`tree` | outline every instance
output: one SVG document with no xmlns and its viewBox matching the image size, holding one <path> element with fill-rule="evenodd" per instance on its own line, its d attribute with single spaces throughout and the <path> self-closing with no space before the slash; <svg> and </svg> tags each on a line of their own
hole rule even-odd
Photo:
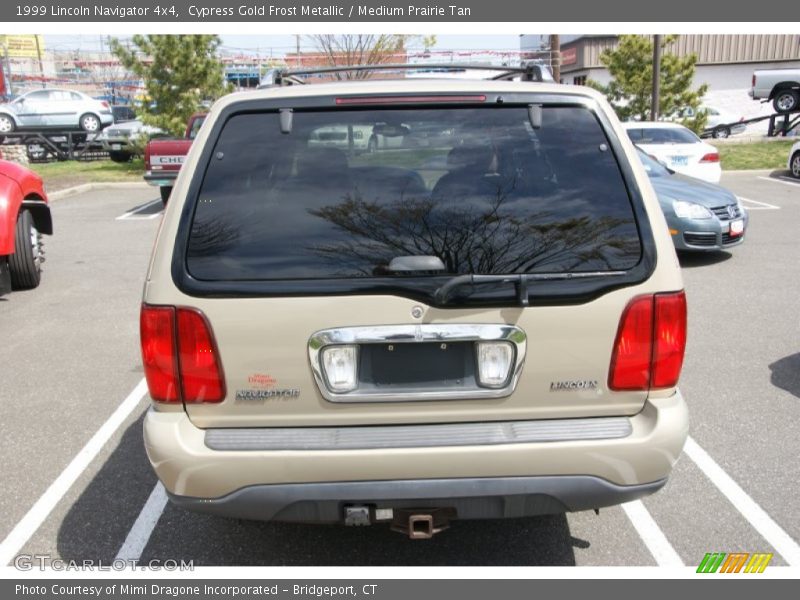
<svg viewBox="0 0 800 600">
<path fill-rule="evenodd" d="M 312 44 L 321 55 L 321 62 L 326 66 L 357 65 L 374 65 L 403 62 L 397 58 L 405 56 L 407 47 L 410 43 L 420 42 L 426 52 L 436 44 L 436 36 L 388 35 L 389 34 L 371 35 L 358 34 L 360 35 L 313 35 L 308 37 Z M 371 73 L 367 71 L 349 71 L 334 74 L 337 79 L 365 79 L 370 77 Z"/>
<path fill-rule="evenodd" d="M 604 50 L 600 56 L 600 61 L 609 71 L 613 79 L 606 87 L 595 81 L 587 82 L 606 95 L 621 120 L 635 119 L 650 120 L 653 67 L 653 40 L 651 36 L 621 35 L 617 48 Z M 675 35 L 662 37 L 662 54 L 660 66 L 660 87 L 659 114 L 679 116 L 689 107 L 694 117 L 682 119 L 683 124 L 699 133 L 705 127 L 706 113 L 697 110 L 708 88 L 707 84 L 702 84 L 695 90 L 691 90 L 697 58 L 694 54 L 681 58 L 667 51 L 676 39 Z"/>
<path fill-rule="evenodd" d="M 202 108 L 203 103 L 211 101 L 226 93 L 229 87 L 224 78 L 223 66 L 216 54 L 221 41 L 217 35 L 135 35 L 131 38 L 132 48 L 116 39 L 111 39 L 110 48 L 123 65 L 144 82 L 148 99 L 142 106 L 142 121 L 175 135 L 181 135 L 190 116 Z"/>
</svg>

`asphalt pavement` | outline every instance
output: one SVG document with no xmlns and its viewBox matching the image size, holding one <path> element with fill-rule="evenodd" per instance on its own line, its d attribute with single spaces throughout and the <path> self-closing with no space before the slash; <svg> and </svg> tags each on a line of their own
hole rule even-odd
<svg viewBox="0 0 800 600">
<path fill-rule="evenodd" d="M 142 447 L 141 420 L 146 408 L 138 343 L 138 313 L 147 262 L 159 221 L 160 205 L 152 188 L 97 190 L 53 201 L 55 236 L 46 239 L 47 259 L 41 287 L 0 297 L 0 363 L 4 374 L 0 397 L 2 469 L 4 484 L 0 490 L 0 559 L 13 561 L 18 554 L 108 562 L 119 556 L 147 561 L 183 560 L 206 565 L 697 565 L 707 551 L 773 552 L 772 565 L 800 564 L 798 405 L 800 401 L 800 318 L 798 314 L 800 247 L 800 184 L 778 173 L 725 173 L 722 183 L 739 195 L 751 213 L 746 243 L 726 253 L 681 256 L 689 306 L 689 338 L 681 388 L 691 410 L 691 439 L 666 488 L 641 502 L 590 512 L 505 521 L 455 522 L 449 530 L 428 541 L 410 541 L 380 525 L 366 528 L 249 522 L 188 513 L 166 503 Z"/>
</svg>

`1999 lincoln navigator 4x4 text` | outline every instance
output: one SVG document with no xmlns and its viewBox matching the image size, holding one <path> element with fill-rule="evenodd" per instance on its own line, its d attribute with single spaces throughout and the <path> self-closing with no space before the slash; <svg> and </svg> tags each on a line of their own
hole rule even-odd
<svg viewBox="0 0 800 600">
<path fill-rule="evenodd" d="M 686 305 L 680 271 L 661 209 L 631 143 L 604 98 L 589 89 L 540 83 L 530 67 L 494 80 L 389 80 L 308 84 L 285 72 L 262 90 L 226 96 L 213 107 L 177 179 L 149 265 L 141 316 L 142 352 L 152 403 L 143 426 L 148 457 L 174 503 L 194 510 L 243 518 L 368 524 L 384 521 L 413 537 L 429 537 L 455 519 L 515 517 L 599 508 L 657 492 L 665 483 L 688 435 L 688 411 L 677 386 L 686 340 Z"/>
</svg>

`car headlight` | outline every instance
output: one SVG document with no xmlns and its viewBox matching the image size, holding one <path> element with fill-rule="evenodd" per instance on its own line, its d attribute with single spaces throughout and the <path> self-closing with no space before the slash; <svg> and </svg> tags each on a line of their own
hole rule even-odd
<svg viewBox="0 0 800 600">
<path fill-rule="evenodd" d="M 672 204 L 674 212 L 679 218 L 698 219 L 709 219 L 713 217 L 713 213 L 707 208 L 699 204 L 680 200 L 674 200 Z"/>
</svg>

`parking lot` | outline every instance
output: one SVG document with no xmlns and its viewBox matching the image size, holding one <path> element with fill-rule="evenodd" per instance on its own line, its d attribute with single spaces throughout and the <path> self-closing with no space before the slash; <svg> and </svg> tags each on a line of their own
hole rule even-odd
<svg viewBox="0 0 800 600">
<path fill-rule="evenodd" d="M 800 312 L 797 307 L 800 296 L 800 184 L 780 172 L 725 173 L 722 184 L 737 193 L 752 214 L 745 244 L 727 253 L 681 256 L 689 305 L 689 338 L 681 388 L 691 410 L 690 441 L 666 488 L 643 501 L 599 511 L 507 521 L 459 522 L 430 541 L 411 541 L 381 526 L 364 528 L 248 522 L 188 513 L 168 505 L 145 456 L 141 435 L 142 416 L 148 405 L 138 347 L 138 312 L 145 269 L 159 221 L 160 205 L 153 188 L 106 188 L 53 201 L 54 237 L 45 239 L 47 260 L 41 287 L 0 297 L 0 361 L 4 373 L 0 395 L 4 485 L 0 491 L 0 557 L 5 564 L 21 554 L 76 560 L 192 560 L 201 565 L 697 565 L 706 552 L 774 552 L 773 565 L 800 565 L 800 513 L 796 507 L 800 488 Z"/>
</svg>

